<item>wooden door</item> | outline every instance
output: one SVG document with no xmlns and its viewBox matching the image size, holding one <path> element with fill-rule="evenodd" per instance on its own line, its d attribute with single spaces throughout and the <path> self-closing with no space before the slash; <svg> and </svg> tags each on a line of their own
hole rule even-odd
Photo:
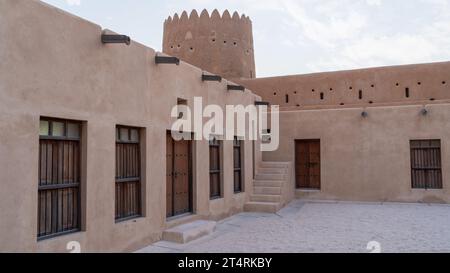
<svg viewBox="0 0 450 273">
<path fill-rule="evenodd" d="M 320 140 L 297 140 L 295 149 L 296 157 L 296 184 L 297 188 L 314 189 L 321 189 L 321 171 L 320 148 Z"/>
<path fill-rule="evenodd" d="M 166 167 L 167 171 L 166 176 L 166 192 L 166 216 L 171 217 L 190 212 L 192 207 L 191 202 L 192 191 L 191 174 L 191 141 L 184 140 L 180 141 L 174 141 L 169 131 L 166 138 L 166 147 L 167 151 L 166 158 Z"/>
</svg>

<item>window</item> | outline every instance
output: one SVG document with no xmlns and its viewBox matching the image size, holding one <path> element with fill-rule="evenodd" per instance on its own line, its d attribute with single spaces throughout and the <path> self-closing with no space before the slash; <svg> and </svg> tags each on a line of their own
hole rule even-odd
<svg viewBox="0 0 450 273">
<path fill-rule="evenodd" d="M 80 231 L 80 216 L 81 212 L 80 205 L 80 146 L 81 126 L 81 122 L 46 118 L 41 118 L 40 123 L 39 158 L 38 204 L 38 217 L 37 234 L 38 240 L 45 239 L 69 233 Z"/>
<path fill-rule="evenodd" d="M 121 126 L 116 126 L 116 169 L 115 192 L 115 217 L 116 221 L 122 221 L 141 216 L 141 175 L 140 136 L 140 129 L 136 128 Z"/>
<path fill-rule="evenodd" d="M 442 184 L 441 155 L 441 140 L 413 140 L 411 143 L 411 158 L 412 180 L 412 188 L 419 189 L 442 189 L 443 185 Z"/>
<path fill-rule="evenodd" d="M 215 138 L 209 142 L 210 162 L 210 199 L 216 199 L 222 197 L 221 174 L 221 142 Z"/>
<path fill-rule="evenodd" d="M 178 119 L 188 118 L 184 115 L 188 114 L 185 112 L 187 111 L 186 108 L 188 104 L 188 101 L 184 99 L 179 98 L 177 99 L 177 103 Z"/>
<path fill-rule="evenodd" d="M 253 174 L 253 179 L 256 179 L 256 166 L 255 161 L 256 163 L 255 147 L 256 143 L 253 139 L 252 144 L 252 158 Z"/>
<path fill-rule="evenodd" d="M 271 142 L 271 129 L 263 129 L 261 133 L 261 142 L 266 144 Z"/>
<path fill-rule="evenodd" d="M 234 153 L 233 151 L 234 171 L 234 192 L 237 193 L 243 192 L 242 165 L 243 164 L 242 159 L 242 140 L 239 140 L 236 136 L 233 143 L 233 147 Z"/>
</svg>

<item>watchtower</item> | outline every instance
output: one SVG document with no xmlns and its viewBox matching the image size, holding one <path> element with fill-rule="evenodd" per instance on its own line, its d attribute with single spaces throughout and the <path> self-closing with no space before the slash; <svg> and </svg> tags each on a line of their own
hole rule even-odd
<svg viewBox="0 0 450 273">
<path fill-rule="evenodd" d="M 235 11 L 232 17 L 226 9 L 222 15 L 215 9 L 210 16 L 207 10 L 203 10 L 199 16 L 195 9 L 189 15 L 185 10 L 180 16 L 176 14 L 164 21 L 163 52 L 169 55 L 177 57 L 184 61 L 201 68 L 207 71 L 221 76 L 228 79 L 247 78 L 256 78 L 252 28 L 251 19 L 244 15 L 241 16 Z"/>
</svg>

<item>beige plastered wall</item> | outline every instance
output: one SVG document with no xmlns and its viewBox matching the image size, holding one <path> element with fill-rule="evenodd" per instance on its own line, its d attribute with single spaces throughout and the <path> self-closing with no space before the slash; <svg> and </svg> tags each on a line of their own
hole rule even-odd
<svg viewBox="0 0 450 273">
<path fill-rule="evenodd" d="M 252 79 L 240 79 L 239 82 L 260 96 L 265 101 L 278 105 L 283 109 L 290 110 L 299 110 L 341 108 L 356 107 L 374 105 L 391 105 L 412 104 L 441 100 L 450 99 L 450 62 L 406 65 L 331 72 Z M 409 97 L 405 96 L 408 88 Z M 360 91 L 362 96 L 359 96 Z"/>
<path fill-rule="evenodd" d="M 298 198 L 337 200 L 387 202 L 385 201 L 405 202 L 450 203 L 450 144 L 448 136 L 450 135 L 450 124 L 448 120 L 450 113 L 450 103 L 437 103 L 427 105 L 392 106 L 320 110 L 288 111 L 280 113 L 280 147 L 277 151 L 264 153 L 263 160 L 268 161 L 286 161 L 295 162 L 295 140 L 320 139 L 321 145 L 321 190 L 314 192 L 297 191 Z M 443 190 L 426 190 L 412 189 L 411 182 L 410 140 L 420 140 L 423 139 L 441 139 Z M 425 116 L 420 113 L 425 108 L 429 113 Z M 364 118 L 361 114 L 364 110 L 369 115 Z"/>
<path fill-rule="evenodd" d="M 448 120 L 450 108 L 450 62 L 433 63 L 371 68 L 343 71 L 251 79 L 242 79 L 236 80 L 260 96 L 265 101 L 280 106 L 280 147 L 277 151 L 264 153 L 263 161 L 292 161 L 295 172 L 295 139 L 321 139 L 321 161 L 322 191 L 296 191 L 297 198 L 368 201 L 430 202 L 445 203 L 450 202 L 449 161 L 450 156 L 448 138 L 450 134 Z M 442 144 L 442 167 L 444 188 L 440 190 L 418 190 L 411 187 L 410 139 L 440 139 Z M 424 116 L 419 113 L 426 107 L 428 115 Z M 360 115 L 364 111 L 370 114 L 366 119 Z M 291 187 L 295 184 L 295 175 Z"/>
<path fill-rule="evenodd" d="M 226 83 L 201 83 L 201 70 L 185 63 L 174 65 L 155 65 L 155 51 L 135 42 L 130 45 L 103 45 L 100 41 L 101 27 L 35 0 L 0 0 L 0 141 L 0 251 L 37 252 L 66 252 L 66 242 L 79 241 L 83 252 L 105 251 L 109 252 L 132 251 L 159 240 L 166 225 L 166 161 L 166 133 L 171 127 L 173 121 L 169 115 L 178 98 L 188 99 L 188 105 L 192 107 L 194 96 L 204 97 L 203 104 L 216 103 L 222 106 L 229 103 L 252 104 L 260 98 L 249 92 L 227 92 Z M 78 120 L 83 121 L 82 208 L 82 232 L 37 242 L 37 214 L 39 139 L 39 120 L 42 116 Z M 119 223 L 114 221 L 115 141 L 115 125 L 143 127 L 143 182 L 144 216 L 135 220 Z M 224 143 L 224 199 L 209 201 L 209 170 L 208 141 L 199 141 L 194 144 L 194 213 L 205 219 L 220 219 L 242 210 L 244 204 L 249 198 L 252 180 L 252 169 L 251 142 L 245 141 L 245 193 L 235 195 L 232 191 L 232 142 Z"/>
</svg>

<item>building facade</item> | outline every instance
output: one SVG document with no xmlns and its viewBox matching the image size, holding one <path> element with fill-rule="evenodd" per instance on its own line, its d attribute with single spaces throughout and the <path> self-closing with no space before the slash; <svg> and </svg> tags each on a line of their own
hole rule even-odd
<svg viewBox="0 0 450 273">
<path fill-rule="evenodd" d="M 238 143 L 231 141 L 220 141 L 218 175 L 213 196 L 210 191 L 210 143 L 206 141 L 173 141 L 169 134 L 174 120 L 171 116 L 172 107 L 181 103 L 193 107 L 194 97 L 202 97 L 203 104 L 232 105 L 252 105 L 260 98 L 249 91 L 227 91 L 228 82 L 202 82 L 202 70 L 183 62 L 179 64 L 156 64 L 154 50 L 134 42 L 129 45 L 102 44 L 101 38 L 103 31 L 101 27 L 66 13 L 39 1 L 21 0 L 0 0 L 0 34 L 5 38 L 0 41 L 0 132 L 0 171 L 2 175 L 0 197 L 0 251 L 51 252 L 67 252 L 66 243 L 72 241 L 80 242 L 83 251 L 132 251 L 161 239 L 166 228 L 195 219 L 221 219 L 242 211 L 250 197 L 253 175 L 253 163 L 260 155 L 253 156 L 253 142 L 245 140 Z M 236 182 L 234 152 L 239 144 L 241 166 L 240 181 Z"/>
<path fill-rule="evenodd" d="M 374 68 L 311 74 L 263 78 L 241 74 L 230 75 L 233 79 L 261 97 L 264 102 L 280 106 L 280 145 L 277 151 L 263 153 L 263 161 L 274 162 L 291 162 L 292 181 L 288 182 L 298 198 L 360 201 L 429 202 L 446 203 L 450 202 L 448 175 L 450 171 L 446 166 L 449 160 L 447 115 L 450 99 L 450 62 L 434 63 Z M 216 24 L 210 24 L 209 32 L 204 30 L 197 36 L 186 35 L 197 20 L 195 13 L 188 18 L 186 11 L 180 20 L 178 15 L 167 18 L 165 26 L 171 34 L 165 36 L 164 45 L 165 52 L 203 68 L 217 61 L 216 55 L 198 57 L 193 54 L 189 55 L 183 41 L 191 44 L 195 41 L 197 51 L 210 53 L 212 40 L 205 39 L 203 33 L 215 33 L 216 25 L 221 19 L 225 25 L 230 23 L 228 10 L 221 17 L 215 10 L 211 16 Z M 252 37 L 251 29 L 241 27 L 242 31 L 225 32 L 221 52 L 226 56 L 236 56 L 244 51 L 240 48 L 232 48 L 233 55 L 229 54 L 226 39 L 240 41 L 242 36 Z M 227 74 L 228 65 L 221 65 L 213 71 L 218 74 Z M 235 26 L 239 25 L 238 16 L 233 16 Z M 180 43 L 180 49 L 166 46 Z M 206 20 L 208 14 L 204 11 L 202 21 Z M 233 64 L 237 69 L 243 65 Z M 256 176 L 255 185 L 259 183 Z"/>
<path fill-rule="evenodd" d="M 112 32 L 36 0 L 0 0 L 0 70 L 0 171 L 2 175 L 0 195 L 0 251 L 37 252 L 66 252 L 68 241 L 80 242 L 83 251 L 132 251 L 159 240 L 167 228 L 198 219 L 219 220 L 243 211 L 275 212 L 295 197 L 340 200 L 450 203 L 450 150 L 448 117 L 450 113 L 450 62 L 269 78 L 256 78 L 251 21 L 247 16 L 203 12 L 171 16 L 164 24 L 163 55 L 134 41 L 129 46 L 102 43 L 101 36 Z M 258 100 L 280 106 L 280 148 L 273 152 L 260 152 L 258 143 L 238 137 L 234 140 L 175 141 L 170 133 L 175 117 L 171 117 L 172 107 L 179 105 L 193 106 L 194 97 L 202 98 L 204 104 L 253 106 Z M 205 73 L 219 74 L 225 78 L 220 82 L 201 80 Z M 184 60 L 178 65 L 165 58 L 165 65 L 155 60 L 168 55 Z M 238 84 L 247 87 L 243 92 L 230 90 L 228 86 Z"/>
<path fill-rule="evenodd" d="M 281 77 L 254 79 L 240 79 L 239 82 L 262 97 L 264 101 L 268 101 L 281 106 L 280 123 L 280 147 L 276 152 L 264 153 L 263 159 L 270 161 L 284 161 L 295 162 L 296 184 L 296 196 L 300 198 L 383 202 L 387 201 L 402 202 L 450 203 L 449 167 L 450 153 L 448 139 L 449 131 L 447 114 L 450 110 L 450 62 L 438 63 L 376 68 Z M 308 140 L 314 140 L 317 144 L 308 144 Z"/>
</svg>

